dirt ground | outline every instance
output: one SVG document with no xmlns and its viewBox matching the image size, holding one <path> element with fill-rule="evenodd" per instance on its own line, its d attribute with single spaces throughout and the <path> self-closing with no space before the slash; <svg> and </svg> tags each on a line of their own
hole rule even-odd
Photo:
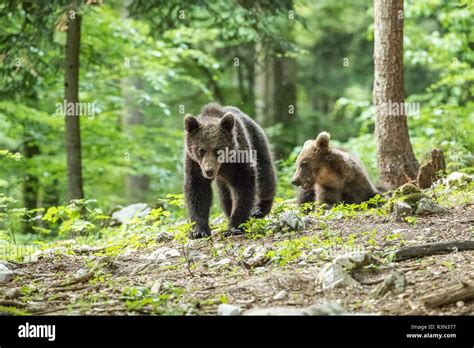
<svg viewBox="0 0 474 348">
<path fill-rule="evenodd" d="M 274 234 L 256 239 L 241 237 L 220 238 L 215 236 L 206 240 L 194 240 L 184 247 L 175 240 L 159 242 L 151 248 L 135 249 L 131 247 L 116 255 L 106 255 L 101 248 L 74 246 L 67 251 L 45 252 L 35 261 L 16 265 L 14 280 L 0 285 L 0 314 L 54 314 L 123 315 L 161 314 L 182 315 L 215 315 L 219 304 L 228 303 L 239 307 L 243 310 L 258 307 L 280 306 L 298 308 L 334 300 L 352 314 L 412 315 L 474 315 L 474 300 L 457 301 L 453 303 L 435 307 L 426 307 L 422 298 L 430 292 L 466 281 L 474 282 L 474 250 L 453 252 L 394 262 L 380 262 L 377 267 L 364 267 L 352 272 L 352 277 L 359 281 L 359 285 L 324 290 L 317 281 L 319 270 L 331 260 L 312 256 L 311 247 L 302 243 L 294 259 L 282 264 L 266 257 L 252 265 L 247 264 L 241 252 L 255 246 L 275 251 L 286 240 L 316 237 L 325 240 L 324 230 L 319 222 L 308 219 L 306 228 L 299 232 Z M 336 231 L 339 238 L 345 240 L 353 234 L 357 236 L 357 244 L 380 261 L 387 251 L 403 246 L 454 240 L 474 240 L 474 205 L 468 204 L 450 209 L 446 213 L 417 218 L 415 224 L 397 222 L 385 216 L 366 215 L 329 220 L 330 231 Z M 377 297 L 371 293 L 383 279 L 395 269 L 403 273 L 407 282 L 404 292 Z M 155 250 L 164 247 L 172 249 L 171 254 L 157 262 L 148 256 Z M 375 230 L 376 234 L 366 233 Z"/>
</svg>

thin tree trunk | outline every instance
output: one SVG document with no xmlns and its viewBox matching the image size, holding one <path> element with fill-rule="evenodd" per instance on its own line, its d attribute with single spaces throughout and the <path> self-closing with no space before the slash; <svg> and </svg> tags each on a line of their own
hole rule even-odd
<svg viewBox="0 0 474 348">
<path fill-rule="evenodd" d="M 137 95 L 136 91 L 141 90 L 143 82 L 140 79 L 131 77 L 122 79 L 121 85 L 122 87 L 122 95 L 125 101 L 125 105 L 124 112 L 122 116 L 122 126 L 123 132 L 133 138 L 133 126 L 144 126 L 144 119 L 142 111 L 136 106 Z M 131 203 L 144 202 L 147 200 L 147 195 L 149 191 L 149 177 L 146 175 L 135 175 L 131 174 L 126 176 L 125 181 L 125 187 L 127 202 Z M 137 160 L 132 156 L 131 161 Z"/>
<path fill-rule="evenodd" d="M 414 154 L 409 138 L 407 120 L 403 107 L 404 99 L 403 70 L 403 0 L 375 0 L 374 5 L 375 30 L 374 67 L 374 85 L 373 98 L 376 116 L 375 129 L 377 148 L 377 159 L 381 185 L 387 188 L 394 188 L 416 178 L 419 166 Z"/>
<path fill-rule="evenodd" d="M 79 108 L 73 108 L 73 111 L 66 107 L 65 114 L 65 139 L 67 159 L 68 181 L 68 200 L 84 198 L 82 174 L 81 149 L 80 128 L 80 115 L 76 113 Z M 65 55 L 65 97 L 66 105 L 75 104 L 79 102 L 78 90 L 79 88 L 79 67 L 81 19 L 77 11 L 77 3 L 73 2 L 72 11 L 76 12 L 71 15 L 71 10 L 68 14 L 68 24 Z"/>
<path fill-rule="evenodd" d="M 270 126 L 273 124 L 274 108 L 274 82 L 273 57 L 270 55 L 264 52 L 261 46 L 257 46 L 256 50 L 257 54 L 257 58 L 255 61 L 255 85 L 254 89 L 255 93 L 255 105 L 257 122 L 264 126 Z"/>
<path fill-rule="evenodd" d="M 297 67 L 295 58 L 289 57 L 276 57 L 273 59 L 274 79 L 274 105 L 275 103 L 274 112 L 274 122 L 280 122 L 286 125 L 290 124 L 296 117 L 296 102 L 297 94 L 296 96 L 297 88 L 296 89 L 297 81 Z"/>
</svg>

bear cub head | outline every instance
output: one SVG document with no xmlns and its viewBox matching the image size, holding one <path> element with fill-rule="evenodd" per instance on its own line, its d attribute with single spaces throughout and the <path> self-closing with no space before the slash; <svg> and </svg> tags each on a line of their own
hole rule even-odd
<svg viewBox="0 0 474 348">
<path fill-rule="evenodd" d="M 184 126 L 186 131 L 185 142 L 186 151 L 190 158 L 199 164 L 203 176 L 208 179 L 214 179 L 218 174 L 222 163 L 221 156 L 226 150 L 234 150 L 237 146 L 234 131 L 236 121 L 233 113 L 227 112 L 221 118 L 202 115 L 198 117 L 188 114 L 184 120 Z"/>
<path fill-rule="evenodd" d="M 331 150 L 329 146 L 330 134 L 326 132 L 322 132 L 317 136 L 316 140 L 310 140 L 306 141 L 296 161 L 296 171 L 292 179 L 292 184 L 296 186 L 300 186 L 304 191 L 312 189 L 316 183 L 320 181 L 320 178 L 330 170 L 329 166 L 329 162 L 331 158 Z"/>
</svg>

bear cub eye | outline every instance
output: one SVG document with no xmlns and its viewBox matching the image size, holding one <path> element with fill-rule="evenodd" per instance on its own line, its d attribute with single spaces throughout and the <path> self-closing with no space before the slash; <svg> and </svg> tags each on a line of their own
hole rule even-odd
<svg viewBox="0 0 474 348">
<path fill-rule="evenodd" d="M 306 162 L 302 162 L 301 165 L 301 167 L 305 168 L 308 167 L 308 163 Z"/>
<path fill-rule="evenodd" d="M 204 157 L 205 151 L 203 148 L 199 148 L 198 150 L 198 154 L 202 157 L 203 155 Z"/>
</svg>

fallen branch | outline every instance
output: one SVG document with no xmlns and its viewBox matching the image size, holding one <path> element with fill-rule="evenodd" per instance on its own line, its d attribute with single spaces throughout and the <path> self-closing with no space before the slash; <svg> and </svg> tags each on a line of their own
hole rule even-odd
<svg viewBox="0 0 474 348">
<path fill-rule="evenodd" d="M 431 307 L 436 307 L 455 302 L 462 300 L 466 300 L 474 298 L 474 282 L 461 282 L 455 285 L 436 290 L 424 296 L 422 300 L 426 306 Z"/>
<path fill-rule="evenodd" d="M 28 306 L 29 305 L 25 303 L 12 300 L 0 300 L 0 306 L 11 307 L 24 308 Z"/>
<path fill-rule="evenodd" d="M 429 243 L 421 245 L 409 246 L 399 249 L 394 252 L 394 261 L 400 261 L 415 258 L 437 254 L 453 252 L 453 251 L 474 250 L 474 241 L 468 240 L 470 241 L 455 241 L 441 242 Z"/>
<path fill-rule="evenodd" d="M 48 284 L 47 287 L 50 288 L 63 287 L 67 287 L 75 284 L 82 283 L 88 281 L 94 277 L 93 271 L 82 276 L 74 278 L 64 281 L 64 280 Z"/>
<path fill-rule="evenodd" d="M 73 291 L 77 291 L 87 289 L 93 289 L 97 288 L 101 286 L 100 284 L 93 285 L 85 284 L 82 284 L 73 286 L 65 287 L 58 287 L 50 288 L 47 290 L 59 292 Z"/>
</svg>

